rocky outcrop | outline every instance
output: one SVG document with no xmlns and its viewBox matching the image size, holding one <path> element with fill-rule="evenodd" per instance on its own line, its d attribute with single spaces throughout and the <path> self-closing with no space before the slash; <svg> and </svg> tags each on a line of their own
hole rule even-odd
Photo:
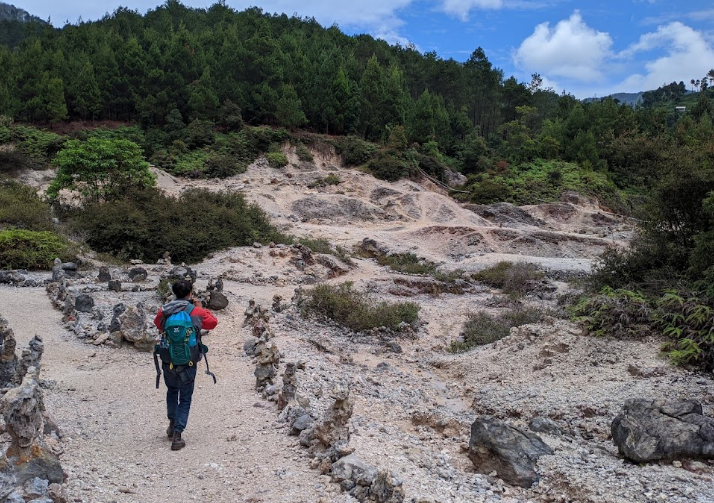
<svg viewBox="0 0 714 503">
<path fill-rule="evenodd" d="M 498 477 L 510 484 L 526 488 L 530 487 L 540 479 L 536 469 L 536 462 L 540 456 L 552 454 L 552 450 L 536 435 L 510 426 L 503 422 L 494 418 L 484 417 L 475 420 L 471 427 L 471 435 L 468 452 L 468 456 L 478 472 L 486 474 L 497 472 Z"/>
<path fill-rule="evenodd" d="M 687 458 L 714 459 L 714 418 L 704 416 L 701 405 L 694 401 L 669 401 L 638 398 L 626 401 L 621 412 L 613 421 L 611 427 L 612 438 L 623 456 L 635 462 L 647 462 L 665 459 L 669 460 Z"/>
</svg>

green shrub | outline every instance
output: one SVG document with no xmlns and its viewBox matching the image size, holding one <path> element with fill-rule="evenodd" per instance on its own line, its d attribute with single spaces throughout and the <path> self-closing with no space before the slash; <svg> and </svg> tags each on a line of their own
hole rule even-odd
<svg viewBox="0 0 714 503">
<path fill-rule="evenodd" d="M 493 316 L 483 311 L 470 315 L 463 327 L 461 336 L 463 340 L 451 342 L 450 351 L 456 353 L 466 351 L 474 347 L 491 343 L 508 336 L 511 328 L 527 324 L 536 323 L 543 319 L 544 313 L 540 310 L 533 308 L 518 308 L 509 310 L 498 316 Z"/>
<path fill-rule="evenodd" d="M 313 238 L 299 238 L 298 242 L 304 246 L 310 248 L 313 252 L 317 253 L 326 254 L 332 254 L 333 252 L 330 243 L 327 239 L 323 238 L 311 239 Z"/>
<path fill-rule="evenodd" d="M 412 176 L 416 173 L 415 167 L 410 160 L 406 159 L 407 156 L 400 152 L 387 150 L 379 152 L 376 158 L 371 159 L 367 165 L 369 169 L 376 178 L 392 182 L 404 178 Z"/>
<path fill-rule="evenodd" d="M 287 242 L 287 237 L 278 232 L 270 223 L 264 212 L 257 206 L 246 203 L 242 195 L 237 193 L 216 193 L 205 190 L 187 190 L 176 199 L 154 189 L 131 192 L 124 200 L 98 204 L 89 204 L 82 210 L 67 210 L 72 227 L 85 236 L 87 242 L 95 251 L 110 253 L 121 259 L 137 258 L 147 261 L 155 261 L 167 250 L 177 262 L 193 263 L 201 260 L 212 252 L 234 246 L 244 246 L 257 242 Z"/>
<path fill-rule="evenodd" d="M 584 325 L 595 336 L 611 336 L 621 339 L 639 339 L 652 333 L 651 329 L 654 319 L 654 313 L 649 301 L 640 293 L 622 289 L 613 290 L 612 288 L 606 287 L 597 295 L 585 298 L 571 309 L 576 321 Z"/>
<path fill-rule="evenodd" d="M 311 315 L 332 320 L 354 331 L 362 331 L 382 327 L 395 330 L 400 328 L 401 323 L 414 324 L 418 319 L 418 313 L 420 308 L 417 304 L 408 302 L 398 303 L 392 303 L 376 301 L 365 293 L 354 290 L 351 281 L 334 286 L 325 284 L 319 285 L 305 293 L 304 300 L 300 303 L 302 315 L 307 316 Z"/>
<path fill-rule="evenodd" d="M 526 294 L 532 288 L 532 282 L 543 278 L 544 274 L 536 265 L 523 262 L 512 263 L 512 262 L 503 261 L 498 263 L 494 266 L 480 271 L 472 275 L 473 279 L 480 281 L 494 287 L 501 289 L 506 293 L 521 296 Z"/>
<path fill-rule="evenodd" d="M 337 185 L 343 182 L 336 174 L 330 173 L 326 177 L 318 179 L 308 184 L 308 188 L 324 187 L 332 185 Z"/>
<path fill-rule="evenodd" d="M 282 168 L 286 166 L 289 162 L 287 157 L 281 152 L 269 152 L 265 156 L 271 168 Z"/>
<path fill-rule="evenodd" d="M 402 253 L 404 254 L 380 255 L 376 257 L 378 263 L 383 266 L 387 266 L 393 270 L 401 273 L 412 274 L 431 275 L 436 272 L 436 264 L 426 260 L 421 259 L 412 253 Z"/>
<path fill-rule="evenodd" d="M 14 125 L 10 128 L 11 134 L 11 141 L 15 144 L 18 151 L 36 161 L 40 163 L 37 167 L 44 168 L 55 154 L 61 150 L 66 138 L 57 134 L 32 127 Z"/>
<path fill-rule="evenodd" d="M 336 142 L 336 147 L 337 153 L 341 156 L 343 163 L 347 166 L 360 166 L 368 162 L 374 155 L 378 149 L 376 145 L 367 142 L 355 136 L 348 136 Z"/>
<path fill-rule="evenodd" d="M 59 258 L 64 261 L 75 259 L 74 248 L 65 238 L 49 231 L 34 231 L 19 229 L 7 229 L 0 232 L 0 267 L 4 269 L 39 269 L 48 270 L 52 268 L 54 259 Z"/>
<path fill-rule="evenodd" d="M 51 230 L 53 226 L 48 204 L 40 200 L 33 188 L 13 181 L 0 182 L 0 227 L 9 226 L 35 231 Z"/>
<path fill-rule="evenodd" d="M 296 153 L 299 160 L 305 162 L 311 162 L 315 159 L 310 151 L 304 144 L 299 144 L 296 149 Z"/>
<path fill-rule="evenodd" d="M 673 290 L 665 293 L 658 301 L 658 307 L 655 318 L 655 324 L 669 340 L 663 346 L 663 350 L 672 359 L 675 364 L 692 364 L 700 367 L 707 372 L 714 370 L 714 307 L 709 299 L 693 294 L 688 294 Z"/>
</svg>

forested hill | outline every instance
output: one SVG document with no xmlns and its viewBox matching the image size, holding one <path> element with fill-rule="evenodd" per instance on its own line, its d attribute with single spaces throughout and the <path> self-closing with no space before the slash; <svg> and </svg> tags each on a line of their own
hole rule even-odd
<svg viewBox="0 0 714 503">
<path fill-rule="evenodd" d="M 60 30 L 47 28 L 37 37 L 31 32 L 15 53 L 0 47 L 0 71 L 8 77 L 0 85 L 0 111 L 23 121 L 52 121 L 81 118 L 139 121 L 146 125 L 163 126 L 172 111 L 177 110 L 185 120 L 216 120 L 226 99 L 240 107 L 247 122 L 290 126 L 306 126 L 315 131 L 333 133 L 359 132 L 369 139 L 381 139 L 388 124 L 420 123 L 428 115 L 441 144 L 455 136 L 462 136 L 475 126 L 486 136 L 495 132 L 501 123 L 515 119 L 517 106 L 532 104 L 534 97 L 526 85 L 511 78 L 505 80 L 502 71 L 493 67 L 482 50 L 477 48 L 465 64 L 439 58 L 434 52 L 423 55 L 412 49 L 392 46 L 366 35 L 349 37 L 335 27 L 323 28 L 315 20 L 264 14 L 259 8 L 237 12 L 220 3 L 206 10 L 188 8 L 172 0 L 143 16 L 123 8 L 97 22 L 68 25 Z M 553 93 L 540 93 L 543 100 L 555 100 Z"/>
<path fill-rule="evenodd" d="M 704 136 L 711 126 L 700 121 L 712 117 L 711 90 L 702 77 L 699 91 L 688 96 L 686 117 L 674 112 L 682 95 L 666 89 L 684 90 L 683 82 L 643 94 L 643 106 L 635 109 L 607 99 L 587 104 L 544 88 L 538 74 L 528 83 L 519 82 L 492 65 L 481 48 L 476 48 L 465 63 L 442 59 L 434 52 L 422 54 L 412 48 L 391 45 L 367 35 L 348 36 L 335 27 L 324 28 L 313 19 L 267 14 L 255 7 L 238 13 L 221 1 L 207 9 L 188 8 L 175 0 L 170 0 L 144 15 L 122 8 L 98 21 L 55 27 L 26 22 L 14 49 L 0 44 L 0 114 L 15 121 L 46 125 L 69 120 L 108 120 L 134 123 L 142 129 L 142 146 L 147 157 L 163 152 L 174 155 L 215 143 L 214 132 L 238 131 L 243 124 L 277 126 L 335 135 L 353 135 L 385 145 L 420 146 L 422 152 L 467 174 L 510 174 L 508 167 L 542 158 L 571 161 L 587 169 L 597 168 L 622 188 L 647 186 L 651 164 L 634 150 L 647 156 L 668 146 L 676 134 Z M 400 162 L 413 165 L 415 157 L 404 153 Z M 503 190 L 492 190 L 488 197 L 499 198 Z M 674 124 L 685 119 L 689 122 L 675 130 Z"/>
</svg>

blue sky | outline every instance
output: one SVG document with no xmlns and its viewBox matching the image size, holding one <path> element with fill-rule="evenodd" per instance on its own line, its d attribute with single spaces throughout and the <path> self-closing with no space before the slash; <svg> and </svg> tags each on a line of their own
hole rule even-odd
<svg viewBox="0 0 714 503">
<path fill-rule="evenodd" d="M 348 34 L 367 33 L 384 39 L 391 43 L 412 44 L 421 52 L 434 51 L 442 58 L 463 61 L 480 45 L 492 63 L 503 70 L 506 77 L 513 75 L 520 81 L 529 82 L 532 72 L 540 73 L 546 84 L 559 92 L 564 90 L 580 98 L 654 89 L 666 83 L 684 81 L 690 89 L 690 79 L 701 79 L 714 65 L 714 2 L 709 0 L 595 0 L 331 0 L 227 0 L 226 4 L 237 10 L 256 5 L 268 12 L 281 12 L 313 17 L 325 26 L 336 24 Z M 60 26 L 79 19 L 94 20 L 122 5 L 143 13 L 159 5 L 159 0 L 66 0 L 59 2 L 44 0 L 3 0 Z M 183 4 L 195 7 L 209 7 L 214 0 L 183 0 Z"/>
</svg>

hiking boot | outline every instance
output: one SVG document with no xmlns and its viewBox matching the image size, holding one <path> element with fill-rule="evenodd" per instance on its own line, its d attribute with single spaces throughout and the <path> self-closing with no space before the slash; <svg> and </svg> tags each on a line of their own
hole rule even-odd
<svg viewBox="0 0 714 503">
<path fill-rule="evenodd" d="M 167 437 L 172 438 L 174 433 L 175 420 L 170 420 L 168 427 L 166 431 Z"/>
<path fill-rule="evenodd" d="M 185 447 L 185 442 L 181 437 L 181 433 L 182 432 L 174 431 L 172 439 L 171 450 L 179 450 Z"/>
</svg>

